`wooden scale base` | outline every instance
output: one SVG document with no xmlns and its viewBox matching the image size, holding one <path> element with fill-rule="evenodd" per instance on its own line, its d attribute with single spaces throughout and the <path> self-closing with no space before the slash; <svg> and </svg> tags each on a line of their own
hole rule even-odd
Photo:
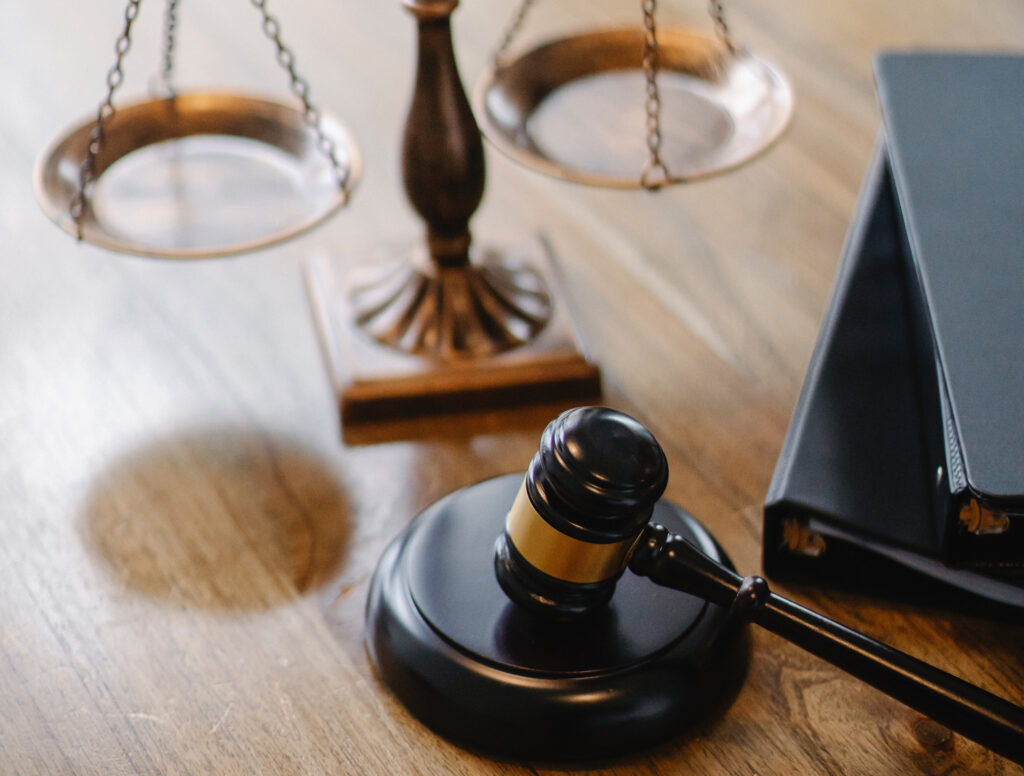
<svg viewBox="0 0 1024 776">
<path fill-rule="evenodd" d="M 578 622 L 548 622 L 512 603 L 498 585 L 493 568 L 495 540 L 502 534 L 506 514 L 523 480 L 513 473 L 451 493 L 421 513 L 384 553 L 372 581 L 367 610 L 367 648 L 378 674 L 415 715 L 432 728 L 460 744 L 493 755 L 552 760 L 576 760 L 607 757 L 637 750 L 682 733 L 695 723 L 721 712 L 731 701 L 745 678 L 750 653 L 746 631 L 725 610 L 696 597 L 663 588 L 630 573 L 622 577 L 608 606 Z M 659 501 L 652 518 L 695 543 L 716 561 L 729 564 L 722 550 L 694 518 L 670 502 Z"/>
<path fill-rule="evenodd" d="M 362 257 L 357 268 L 342 255 L 317 255 L 307 265 L 307 285 L 327 369 L 338 398 L 342 424 L 435 413 L 509 406 L 539 401 L 586 400 L 600 396 L 600 370 L 584 354 L 572 320 L 570 303 L 559 283 L 554 258 L 544 239 L 518 253 L 484 255 L 483 265 L 499 262 L 514 269 L 517 276 L 528 274 L 542 290 L 549 317 L 521 343 L 498 352 L 445 357 L 430 351 L 438 348 L 406 348 L 397 340 L 394 347 L 376 337 L 357 303 L 359 286 L 366 274 L 380 276 L 393 275 L 416 263 L 409 260 L 416 247 L 382 248 L 379 256 Z M 432 275 L 455 274 L 461 288 L 465 269 L 435 268 L 423 260 L 424 287 Z M 467 302 L 452 316 L 456 321 L 468 319 L 473 302 Z M 442 298 L 452 295 L 449 289 L 432 287 L 418 291 Z"/>
</svg>

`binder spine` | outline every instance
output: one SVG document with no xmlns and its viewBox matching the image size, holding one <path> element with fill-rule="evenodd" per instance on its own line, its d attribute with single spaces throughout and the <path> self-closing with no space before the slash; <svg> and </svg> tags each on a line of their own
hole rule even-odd
<svg viewBox="0 0 1024 776">
<path fill-rule="evenodd" d="M 811 399 L 821 381 L 825 358 L 834 340 L 840 312 L 854 279 L 856 260 L 871 229 L 878 191 L 884 180 L 885 139 L 879 135 L 857 199 L 857 203 L 841 252 L 836 275 L 818 336 L 810 358 L 806 376 L 793 412 L 765 500 L 762 543 L 762 565 L 766 576 L 778 578 L 812 572 L 829 549 L 829 544 L 822 534 L 809 528 L 811 510 L 791 497 L 794 487 L 792 480 L 793 469 L 805 430 Z"/>
<path fill-rule="evenodd" d="M 935 340 L 929 317 L 927 302 L 918 268 L 912 257 L 912 248 L 902 210 L 898 205 L 899 196 L 889 167 L 888 181 L 896 212 L 900 246 L 900 264 L 904 279 L 906 319 L 915 367 L 913 371 L 917 401 L 918 425 L 927 462 L 927 470 L 935 474 L 926 509 L 932 520 L 936 548 L 940 548 L 940 557 L 948 558 L 954 532 L 952 524 L 955 496 L 965 485 L 962 461 L 959 454 L 959 443 L 945 432 L 948 413 L 940 366 L 937 361 Z"/>
</svg>

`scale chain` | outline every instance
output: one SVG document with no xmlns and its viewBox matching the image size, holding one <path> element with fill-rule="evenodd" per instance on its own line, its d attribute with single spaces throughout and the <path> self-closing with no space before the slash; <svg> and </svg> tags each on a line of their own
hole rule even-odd
<svg viewBox="0 0 1024 776">
<path fill-rule="evenodd" d="M 648 158 L 641 176 L 641 184 L 645 189 L 654 191 L 671 182 L 671 176 L 661 156 L 661 103 L 657 80 L 659 65 L 659 53 L 655 18 L 656 0 L 641 0 L 644 17 L 644 45 L 643 66 L 646 84 L 646 99 L 645 104 Z M 718 36 L 731 54 L 736 53 L 721 0 L 709 0 L 708 9 Z"/>
<path fill-rule="evenodd" d="M 527 14 L 537 0 L 521 0 L 516 12 L 504 34 L 503 38 L 496 50 L 493 56 L 493 61 L 495 68 L 500 67 L 502 60 L 523 26 Z"/>
<path fill-rule="evenodd" d="M 269 13 L 266 7 L 266 0 L 250 0 L 261 13 L 264 34 L 274 43 L 277 51 L 276 56 L 278 63 L 288 72 L 291 90 L 302 102 L 304 120 L 316 134 L 318 148 L 329 160 L 335 172 L 343 197 L 343 202 L 347 202 L 350 195 L 350 168 L 342 165 L 338 158 L 335 144 L 322 128 L 321 113 L 309 100 L 309 84 L 296 71 L 294 54 L 283 42 L 280 35 L 280 26 L 276 18 Z"/>
<path fill-rule="evenodd" d="M 172 83 L 174 66 L 174 57 L 176 40 L 178 0 L 168 0 L 166 7 L 164 21 L 164 44 L 162 61 L 163 63 L 160 77 L 167 96 L 173 98 L 177 92 Z"/>
<path fill-rule="evenodd" d="M 661 103 L 657 80 L 659 65 L 659 53 L 655 18 L 656 0 L 642 0 L 641 4 L 644 18 L 644 37 L 643 68 L 646 85 L 645 98 L 647 160 L 642 172 L 640 182 L 643 187 L 651 192 L 657 190 L 671 181 L 671 176 L 660 154 L 662 137 L 661 128 Z"/>
<path fill-rule="evenodd" d="M 645 123 L 648 157 L 641 174 L 640 183 L 647 190 L 654 191 L 671 182 L 671 175 L 661 155 L 662 134 L 661 127 L 661 102 L 657 79 L 659 67 L 659 51 L 655 16 L 657 0 L 641 0 L 643 15 L 643 57 L 642 62 L 645 81 Z M 522 0 L 493 56 L 494 68 L 499 68 L 505 55 L 523 26 L 527 13 L 537 0 Z M 731 54 L 736 52 L 725 16 L 724 6 L 722 0 L 709 0 L 708 9 L 717 35 Z"/>
<path fill-rule="evenodd" d="M 709 13 L 713 21 L 716 32 L 721 40 L 728 50 L 730 54 L 736 54 L 737 50 L 735 45 L 732 39 L 730 30 L 725 18 L 724 4 L 720 0 L 709 0 Z"/>
<path fill-rule="evenodd" d="M 116 61 L 106 75 L 107 93 L 97 109 L 97 117 L 88 139 L 86 156 L 81 165 L 79 173 L 79 190 L 70 202 L 70 215 L 76 226 L 77 239 L 82 240 L 82 219 L 87 206 L 89 195 L 96 179 L 95 165 L 97 156 L 102 148 L 105 138 L 105 125 L 114 114 L 113 95 L 123 82 L 124 76 L 122 65 L 124 58 L 131 46 L 131 30 L 139 12 L 141 0 L 128 0 L 124 15 L 124 27 L 115 44 Z"/>
</svg>

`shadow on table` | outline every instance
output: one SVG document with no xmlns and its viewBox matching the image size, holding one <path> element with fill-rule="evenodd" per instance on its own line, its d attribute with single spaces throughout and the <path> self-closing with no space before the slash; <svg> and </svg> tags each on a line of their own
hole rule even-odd
<svg viewBox="0 0 1024 776">
<path fill-rule="evenodd" d="M 87 546 L 104 562 L 123 587 L 176 605 L 239 610 L 269 608 L 329 583 L 343 562 L 351 530 L 347 501 L 336 476 L 317 457 L 286 438 L 245 429 L 215 428 L 188 431 L 157 439 L 124 454 L 96 479 L 83 510 L 82 531 Z"/>
</svg>

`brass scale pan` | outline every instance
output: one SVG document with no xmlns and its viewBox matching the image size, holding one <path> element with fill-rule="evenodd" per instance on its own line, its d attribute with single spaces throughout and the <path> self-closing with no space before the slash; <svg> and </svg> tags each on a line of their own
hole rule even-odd
<svg viewBox="0 0 1024 776">
<path fill-rule="evenodd" d="M 35 169 L 35 191 L 45 213 L 64 230 L 92 244 L 120 252 L 168 258 L 197 258 L 242 253 L 280 242 L 313 227 L 344 205 L 361 172 L 361 157 L 346 129 L 328 116 L 320 116 L 320 128 L 348 177 L 345 187 L 320 144 L 320 139 L 301 111 L 263 98 L 224 93 L 196 92 L 120 106 L 106 122 L 104 142 L 96 159 L 96 178 L 89 204 L 77 224 L 71 214 L 71 204 L 80 191 L 80 170 L 86 155 L 94 120 L 84 121 L 53 142 L 42 154 Z"/>
<path fill-rule="evenodd" d="M 616 29 L 569 36 L 541 45 L 506 64 L 499 63 L 483 76 L 474 93 L 474 108 L 484 134 L 500 150 L 519 163 L 564 180 L 605 187 L 640 188 L 648 149 L 645 142 L 645 83 L 640 67 L 644 39 L 642 30 Z M 790 120 L 794 96 L 786 78 L 768 62 L 739 47 L 733 52 L 719 39 L 683 29 L 670 29 L 658 32 L 659 67 L 657 81 L 661 99 L 661 158 L 667 170 L 667 183 L 683 183 L 731 170 L 765 151 L 780 135 Z"/>
</svg>

